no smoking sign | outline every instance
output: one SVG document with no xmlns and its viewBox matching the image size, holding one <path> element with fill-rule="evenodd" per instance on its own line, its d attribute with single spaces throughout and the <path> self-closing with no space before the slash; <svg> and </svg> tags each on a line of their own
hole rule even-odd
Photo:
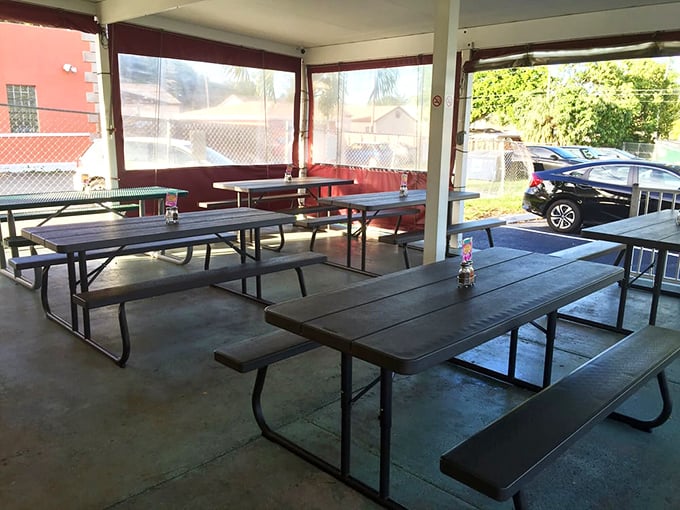
<svg viewBox="0 0 680 510">
<path fill-rule="evenodd" d="M 435 95 L 432 99 L 432 103 L 434 107 L 437 107 L 441 106 L 442 102 L 442 96 L 440 95 Z"/>
</svg>

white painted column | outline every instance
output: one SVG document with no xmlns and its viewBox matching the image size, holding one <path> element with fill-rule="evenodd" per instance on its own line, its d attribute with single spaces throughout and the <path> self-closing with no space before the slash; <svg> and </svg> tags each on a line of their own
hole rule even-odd
<svg viewBox="0 0 680 510">
<path fill-rule="evenodd" d="M 452 184 L 455 190 L 464 190 L 467 182 L 468 151 L 470 126 L 470 114 L 472 106 L 472 96 L 473 74 L 462 73 L 460 80 L 460 94 L 458 107 L 457 132 L 455 139 L 456 145 L 456 150 L 454 166 L 454 174 L 452 178 Z M 464 207 L 465 201 L 460 201 L 452 203 L 452 222 L 457 223 L 463 221 L 464 217 Z M 462 52 L 462 57 L 461 68 L 471 55 L 469 49 Z"/>
<path fill-rule="evenodd" d="M 425 230 L 424 263 L 430 263 L 444 259 L 445 255 L 447 212 L 447 202 L 450 167 L 453 118 L 453 101 L 455 86 L 455 73 L 460 4 L 460 0 L 438 0 L 435 21 L 434 44 L 432 76 L 432 89 L 428 161 L 427 192 Z"/>
<path fill-rule="evenodd" d="M 99 113 L 100 123 L 100 130 L 102 138 L 105 161 L 105 165 L 109 172 L 111 184 L 111 188 L 118 188 L 118 172 L 115 145 L 112 113 L 113 111 L 111 85 L 111 70 L 108 47 L 108 41 L 105 47 L 102 43 L 103 34 L 97 36 L 97 69 L 99 92 L 99 101 L 100 109 Z"/>
</svg>

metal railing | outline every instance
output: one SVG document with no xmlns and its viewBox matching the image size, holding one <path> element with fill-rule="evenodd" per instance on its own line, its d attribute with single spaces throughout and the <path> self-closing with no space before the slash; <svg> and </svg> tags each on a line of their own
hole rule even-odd
<svg viewBox="0 0 680 510">
<path fill-rule="evenodd" d="M 634 183 L 632 192 L 629 216 L 634 216 L 659 211 L 663 209 L 680 209 L 680 190 L 672 190 L 660 188 L 642 187 Z M 655 264 L 648 270 L 651 263 L 657 257 L 658 252 L 649 248 L 635 247 L 634 249 L 631 270 L 631 275 L 646 283 L 642 284 L 647 289 L 653 281 Z M 680 252 L 668 252 L 666 262 L 666 272 L 663 279 L 663 283 L 673 294 L 680 293 Z"/>
</svg>

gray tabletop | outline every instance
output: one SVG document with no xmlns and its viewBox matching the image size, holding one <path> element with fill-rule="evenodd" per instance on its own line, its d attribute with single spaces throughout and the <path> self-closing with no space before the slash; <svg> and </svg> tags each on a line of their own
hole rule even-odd
<svg viewBox="0 0 680 510">
<path fill-rule="evenodd" d="M 213 187 L 215 188 L 233 191 L 241 193 L 261 193 L 279 191 L 295 190 L 299 188 L 311 188 L 329 186 L 355 184 L 353 179 L 318 177 L 297 177 L 287 182 L 283 178 L 235 181 L 217 182 L 213 183 Z"/>
<path fill-rule="evenodd" d="M 110 190 L 84 191 L 65 191 L 7 195 L 0 196 L 0 210 L 26 209 L 95 203 L 111 201 L 157 199 L 163 199 L 168 192 L 175 192 L 180 196 L 186 196 L 189 191 L 157 186 L 150 187 L 120 188 Z"/>
<path fill-rule="evenodd" d="M 180 213 L 179 224 L 167 225 L 163 216 L 150 216 L 127 218 L 121 221 L 99 221 L 65 225 L 48 225 L 24 228 L 21 232 L 23 236 L 56 252 L 65 253 L 83 251 L 194 236 L 260 228 L 292 223 L 296 218 L 287 214 L 248 208 L 236 208 Z"/>
<path fill-rule="evenodd" d="M 413 374 L 424 370 L 618 281 L 623 277 L 623 268 L 590 262 L 569 260 L 551 256 L 506 248 L 491 248 L 474 254 L 476 284 L 471 288 L 457 288 L 458 259 L 450 259 L 360 282 L 339 290 L 327 292 L 266 307 L 265 321 L 365 361 L 398 373 Z"/>
<path fill-rule="evenodd" d="M 680 229 L 675 220 L 676 211 L 670 210 L 665 210 L 623 219 L 582 230 L 582 237 L 626 244 L 627 248 L 624 263 L 626 284 L 621 286 L 621 293 L 617 323 L 617 327 L 622 328 L 628 288 L 631 284 L 630 278 L 634 247 L 639 247 L 658 250 L 658 254 L 653 260 L 655 267 L 649 318 L 649 323 L 653 325 L 656 323 L 659 303 L 664 279 L 666 275 L 666 268 L 668 251 L 680 251 Z"/>
<path fill-rule="evenodd" d="M 422 189 L 408 190 L 408 195 L 404 197 L 400 196 L 399 191 L 390 191 L 370 193 L 366 193 L 320 198 L 319 202 L 323 204 L 334 205 L 343 208 L 351 208 L 357 210 L 373 211 L 378 210 L 425 205 L 426 201 L 426 190 Z M 478 198 L 480 194 L 476 192 L 458 191 L 449 191 L 448 198 L 449 202 Z"/>
<path fill-rule="evenodd" d="M 667 250 L 680 250 L 680 228 L 675 221 L 676 210 L 665 210 L 628 218 L 588 228 L 582 230 L 582 237 L 616 242 L 634 246 Z"/>
</svg>

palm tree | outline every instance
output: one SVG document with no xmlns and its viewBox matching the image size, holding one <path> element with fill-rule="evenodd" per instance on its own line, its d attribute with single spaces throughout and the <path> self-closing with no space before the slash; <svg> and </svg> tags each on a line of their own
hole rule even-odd
<svg viewBox="0 0 680 510">
<path fill-rule="evenodd" d="M 376 70 L 374 76 L 373 88 L 369 97 L 369 102 L 372 106 L 371 125 L 371 131 L 375 133 L 375 110 L 376 104 L 380 104 L 387 99 L 396 96 L 399 71 L 397 68 L 386 68 Z"/>
</svg>

